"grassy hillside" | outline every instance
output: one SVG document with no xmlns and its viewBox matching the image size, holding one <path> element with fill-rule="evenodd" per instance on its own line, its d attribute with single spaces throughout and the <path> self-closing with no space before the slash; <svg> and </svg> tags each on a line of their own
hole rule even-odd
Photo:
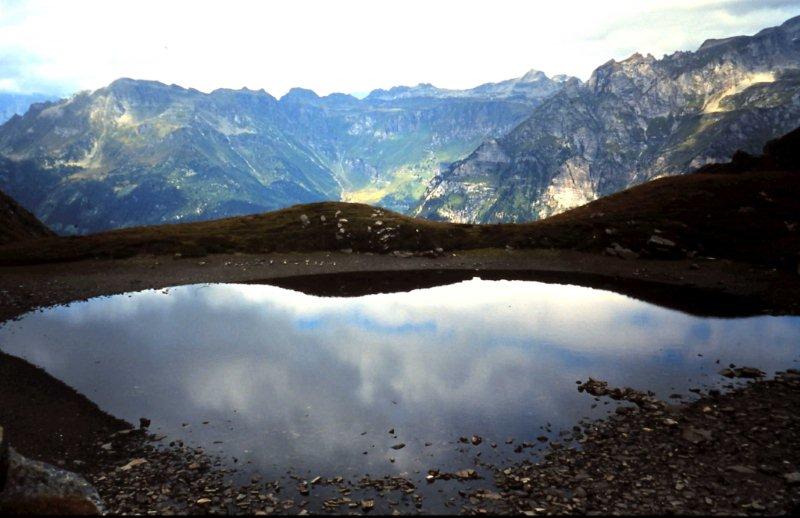
<svg viewBox="0 0 800 518">
<path fill-rule="evenodd" d="M 661 178 L 600 199 L 548 219 L 522 224 L 472 225 L 427 221 L 357 203 L 328 202 L 300 205 L 269 213 L 203 222 L 124 229 L 80 237 L 50 237 L 0 246 L 0 265 L 72 261 L 89 258 L 122 258 L 141 254 L 170 255 L 177 258 L 202 256 L 213 253 L 246 252 L 250 253 L 332 251 L 437 255 L 446 251 L 496 247 L 535 248 L 559 248 L 603 253 L 622 258 L 653 258 L 704 257 L 725 258 L 798 271 L 800 260 L 800 128 L 766 144 L 763 155 L 754 156 L 738 151 L 730 163 L 709 165 L 694 174 Z"/>
<path fill-rule="evenodd" d="M 739 260 L 782 268 L 796 268 L 800 250 L 800 214 L 796 208 L 800 193 L 800 174 L 786 171 L 755 171 L 740 173 L 712 172 L 660 179 L 599 200 L 548 219 L 526 224 L 478 225 L 441 223 L 412 218 L 360 204 L 333 202 L 299 205 L 271 213 L 205 222 L 133 228 L 79 237 L 52 237 L 0 247 L 0 265 L 71 261 L 89 258 L 119 258 L 142 254 L 193 256 L 226 252 L 316 251 L 350 249 L 356 252 L 389 253 L 396 251 L 424 252 L 439 247 L 447 251 L 491 247 L 564 248 L 603 253 L 615 243 L 644 257 L 690 257 L 696 255 Z M 672 246 L 652 243 L 653 235 L 676 243 Z"/>
</svg>

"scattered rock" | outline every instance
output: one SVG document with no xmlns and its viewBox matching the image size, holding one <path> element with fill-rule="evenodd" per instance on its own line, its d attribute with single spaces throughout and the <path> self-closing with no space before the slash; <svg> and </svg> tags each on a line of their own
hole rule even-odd
<svg viewBox="0 0 800 518">
<path fill-rule="evenodd" d="M 790 485 L 796 485 L 800 484 L 800 472 L 791 472 L 793 473 L 788 473 L 784 475 L 784 478 L 786 482 Z"/>
<path fill-rule="evenodd" d="M 121 471 L 128 471 L 135 467 L 139 466 L 148 462 L 146 459 L 141 458 L 137 458 L 132 460 L 125 465 L 120 468 Z"/>
<path fill-rule="evenodd" d="M 747 466 L 739 465 L 728 466 L 729 471 L 745 475 L 752 475 L 756 474 L 756 470 Z"/>
<path fill-rule="evenodd" d="M 615 242 L 609 247 L 605 251 L 607 255 L 618 257 L 627 260 L 633 260 L 639 258 L 639 254 L 629 249 L 622 246 Z"/>
<path fill-rule="evenodd" d="M 698 444 L 704 441 L 708 441 L 712 439 L 712 433 L 708 430 L 696 428 L 691 426 L 687 426 L 689 427 L 684 428 L 681 435 L 682 438 L 694 444 Z"/>
<path fill-rule="evenodd" d="M 675 242 L 657 235 L 652 235 L 648 241 L 648 245 L 652 245 L 660 247 L 667 247 L 671 248 L 676 246 Z"/>
<path fill-rule="evenodd" d="M 726 368 L 719 371 L 719 374 L 725 377 L 732 378 L 761 378 L 765 376 L 765 373 L 759 369 L 751 367 L 740 367 L 738 368 Z"/>
</svg>

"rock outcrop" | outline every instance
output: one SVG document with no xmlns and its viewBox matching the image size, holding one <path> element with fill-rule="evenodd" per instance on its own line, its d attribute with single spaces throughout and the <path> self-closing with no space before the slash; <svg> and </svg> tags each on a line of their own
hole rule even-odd
<svg viewBox="0 0 800 518">
<path fill-rule="evenodd" d="M 2 427 L 0 427 L 0 513 L 4 514 L 93 515 L 103 514 L 103 506 L 96 490 L 80 475 L 57 468 L 45 463 L 31 460 L 22 456 L 9 446 Z"/>
</svg>

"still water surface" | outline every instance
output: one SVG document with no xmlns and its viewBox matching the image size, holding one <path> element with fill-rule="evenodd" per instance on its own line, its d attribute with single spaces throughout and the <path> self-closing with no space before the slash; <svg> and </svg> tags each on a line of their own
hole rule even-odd
<svg viewBox="0 0 800 518">
<path fill-rule="evenodd" d="M 135 423 L 144 415 L 152 420 L 151 430 L 200 446 L 232 463 L 235 456 L 240 472 L 276 477 L 286 473 L 353 476 L 407 473 L 419 479 L 431 468 L 450 470 L 472 467 L 478 450 L 489 463 L 520 459 L 505 439 L 527 440 L 571 426 L 583 417 L 600 417 L 611 408 L 576 390 L 576 379 L 601 378 L 615 385 L 654 390 L 662 399 L 676 393 L 691 397 L 691 387 L 707 387 L 722 381 L 716 372 L 729 363 L 759 367 L 769 373 L 795 366 L 800 352 L 800 317 L 765 317 L 722 319 L 694 317 L 609 292 L 572 286 L 520 281 L 484 281 L 475 279 L 450 286 L 353 298 L 321 298 L 270 286 L 238 285 L 198 285 L 98 298 L 29 314 L 0 328 L 0 350 L 25 358 L 80 391 L 109 413 Z M 483 436 L 480 447 L 458 445 L 459 436 Z M 401 441 L 407 446 L 399 451 L 390 448 Z"/>
</svg>

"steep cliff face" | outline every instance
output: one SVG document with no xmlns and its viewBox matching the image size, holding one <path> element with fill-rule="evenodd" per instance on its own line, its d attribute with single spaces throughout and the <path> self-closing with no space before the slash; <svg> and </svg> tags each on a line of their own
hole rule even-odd
<svg viewBox="0 0 800 518">
<path fill-rule="evenodd" d="M 536 108 L 529 118 L 504 137 L 484 142 L 471 156 L 452 165 L 431 181 L 417 214 L 427 217 L 467 222 L 521 221 L 541 218 L 662 175 L 680 174 L 731 155 L 738 148 L 756 153 L 764 143 L 800 125 L 800 18 L 794 18 L 778 27 L 763 30 L 758 35 L 706 42 L 697 52 L 678 52 L 662 59 L 636 54 L 621 62 L 611 61 L 598 68 L 584 85 L 574 80 Z"/>
<path fill-rule="evenodd" d="M 82 233 L 127 226 L 206 219 L 271 210 L 298 203 L 343 198 L 381 203 L 404 211 L 415 206 L 429 180 L 441 166 L 466 155 L 486 137 L 504 134 L 529 115 L 535 102 L 474 96 L 430 97 L 423 92 L 396 99 L 361 100 L 339 93 L 320 98 L 310 90 L 295 89 L 279 100 L 262 91 L 218 90 L 209 94 L 150 81 L 122 79 L 94 92 L 83 92 L 61 102 L 36 104 L 23 116 L 14 116 L 0 128 L 0 186 L 60 233 Z"/>
</svg>

